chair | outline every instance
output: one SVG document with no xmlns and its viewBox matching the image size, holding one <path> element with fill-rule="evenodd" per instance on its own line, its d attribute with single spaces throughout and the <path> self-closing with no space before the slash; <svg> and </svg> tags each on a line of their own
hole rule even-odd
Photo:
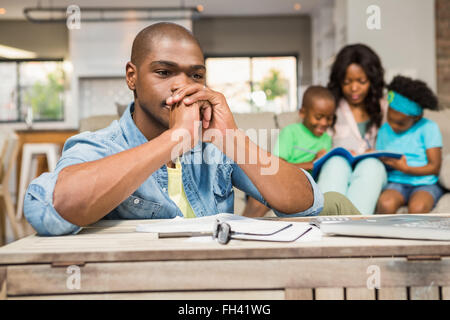
<svg viewBox="0 0 450 320">
<path fill-rule="evenodd" d="M 8 216 L 15 239 L 19 239 L 19 227 L 14 214 L 14 207 L 9 187 L 9 179 L 12 172 L 13 166 L 17 159 L 19 149 L 18 140 L 18 136 L 12 132 L 1 133 L 1 139 L 3 142 L 3 147 L 1 148 L 0 161 L 0 228 L 0 239 L 1 243 L 6 242 L 6 215 Z"/>
<path fill-rule="evenodd" d="M 50 172 L 55 170 L 57 162 L 60 156 L 60 147 L 58 144 L 48 143 L 27 143 L 23 145 L 21 170 L 20 173 L 20 179 L 18 191 L 17 205 L 17 209 L 16 216 L 19 221 L 22 217 L 23 209 L 23 205 L 25 193 L 29 183 L 30 183 L 30 173 L 33 172 L 33 179 L 36 172 L 36 161 L 35 156 L 42 154 L 45 154 L 47 159 L 48 168 Z"/>
</svg>

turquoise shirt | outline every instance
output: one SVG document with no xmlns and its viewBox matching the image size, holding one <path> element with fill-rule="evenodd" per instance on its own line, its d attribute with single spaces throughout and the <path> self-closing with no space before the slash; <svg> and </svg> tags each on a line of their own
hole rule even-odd
<svg viewBox="0 0 450 320">
<path fill-rule="evenodd" d="M 415 167 L 421 167 L 427 165 L 428 161 L 426 153 L 427 149 L 442 147 L 442 136 L 438 125 L 434 122 L 426 118 L 422 118 L 408 130 L 402 133 L 398 134 L 394 132 L 388 123 L 385 123 L 380 129 L 377 136 L 376 149 L 379 150 L 390 151 L 402 153 L 406 156 L 408 166 Z M 388 172 L 388 181 L 392 182 L 412 185 L 416 186 L 421 185 L 431 185 L 438 182 L 438 176 L 434 175 L 422 176 L 417 176 L 409 175 L 396 170 Z"/>
</svg>

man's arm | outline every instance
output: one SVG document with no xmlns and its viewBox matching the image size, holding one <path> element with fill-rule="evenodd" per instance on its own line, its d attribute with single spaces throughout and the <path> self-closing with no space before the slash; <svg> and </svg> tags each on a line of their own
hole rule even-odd
<svg viewBox="0 0 450 320">
<path fill-rule="evenodd" d="M 101 219 L 116 207 L 140 186 L 149 176 L 163 165 L 171 160 L 171 152 L 177 143 L 171 136 L 171 132 L 167 131 L 156 138 L 138 147 L 109 156 L 99 160 L 83 163 L 66 167 L 59 174 L 55 187 L 53 197 L 54 208 L 65 220 L 78 226 L 86 226 Z"/>
<path fill-rule="evenodd" d="M 288 214 L 292 214 L 305 211 L 313 205 L 314 199 L 313 190 L 311 184 L 305 174 L 294 165 L 287 162 L 273 155 L 255 144 L 240 129 L 235 129 L 234 134 L 228 134 L 222 147 L 222 151 L 237 164 L 249 178 L 261 194 L 264 199 L 276 210 Z M 233 139 L 234 148 L 230 148 L 229 139 Z M 255 162 L 249 160 L 257 158 Z M 245 159 L 245 161 L 240 160 Z"/>
<path fill-rule="evenodd" d="M 59 173 L 53 196 L 53 205 L 55 209 L 63 219 L 77 226 L 85 226 L 99 220 L 115 208 L 140 186 L 150 175 L 162 166 L 193 147 L 197 143 L 199 138 L 197 133 L 200 125 L 200 112 L 198 104 L 188 107 L 181 103 L 170 110 L 170 129 L 145 144 L 98 160 L 66 167 Z"/>
<path fill-rule="evenodd" d="M 212 115 L 208 130 L 215 129 L 219 135 L 214 134 L 205 139 L 208 131 L 204 132 L 204 141 L 210 141 L 237 164 L 249 178 L 269 204 L 275 209 L 283 213 L 292 214 L 305 211 L 314 205 L 314 192 L 310 181 L 303 171 L 260 148 L 249 139 L 236 125 L 225 98 L 222 94 L 199 85 L 189 85 L 178 89 L 166 102 L 169 106 L 182 101 L 187 105 L 200 101 L 208 101 L 211 105 Z M 256 161 L 249 161 L 249 159 L 255 159 L 256 154 Z"/>
</svg>

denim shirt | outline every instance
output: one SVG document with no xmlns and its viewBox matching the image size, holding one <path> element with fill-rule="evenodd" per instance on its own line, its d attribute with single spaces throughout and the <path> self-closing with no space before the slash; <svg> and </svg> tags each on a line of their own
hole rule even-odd
<svg viewBox="0 0 450 320">
<path fill-rule="evenodd" d="M 148 141 L 136 126 L 130 115 L 135 106 L 132 102 L 119 120 L 115 120 L 106 128 L 93 132 L 84 132 L 70 138 L 65 143 L 62 154 L 54 172 L 45 173 L 33 180 L 27 189 L 24 202 L 24 213 L 26 218 L 39 235 L 54 235 L 77 234 L 82 228 L 63 219 L 53 206 L 53 194 L 58 175 L 63 168 L 80 163 L 97 160 L 138 146 Z M 182 181 L 186 196 L 193 210 L 198 217 L 223 213 L 234 213 L 234 198 L 233 185 L 266 205 L 270 207 L 251 181 L 241 168 L 212 144 L 200 142 L 192 149 L 181 156 L 180 160 L 182 167 Z M 104 219 L 168 219 L 184 215 L 169 197 L 168 192 L 168 179 L 167 166 L 163 166 L 146 179 L 144 183 L 124 201 L 104 217 Z M 314 203 L 308 210 L 294 214 L 286 214 L 273 210 L 279 217 L 310 216 L 319 214 L 323 207 L 323 196 L 311 176 L 303 170 L 310 182 L 314 193 Z"/>
</svg>

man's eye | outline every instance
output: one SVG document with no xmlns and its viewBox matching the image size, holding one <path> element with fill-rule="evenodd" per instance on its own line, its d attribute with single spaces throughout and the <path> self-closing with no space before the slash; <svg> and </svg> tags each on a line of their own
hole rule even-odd
<svg viewBox="0 0 450 320">
<path fill-rule="evenodd" d="M 167 76 L 171 73 L 167 70 L 157 70 L 156 73 L 161 76 Z"/>
<path fill-rule="evenodd" d="M 204 78 L 204 76 L 200 74 L 196 74 L 192 75 L 193 78 L 197 80 L 200 80 Z"/>
</svg>

